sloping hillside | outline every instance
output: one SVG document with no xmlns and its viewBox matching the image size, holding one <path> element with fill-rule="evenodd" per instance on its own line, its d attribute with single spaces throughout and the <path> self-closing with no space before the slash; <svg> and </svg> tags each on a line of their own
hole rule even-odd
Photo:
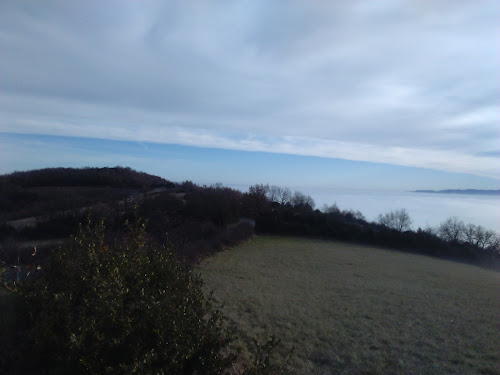
<svg viewBox="0 0 500 375">
<path fill-rule="evenodd" d="M 133 170 L 129 168 L 116 167 L 114 168 L 51 168 L 21 172 L 16 172 L 6 175 L 0 176 L 0 222 L 33 217 L 54 215 L 58 212 L 76 209 L 93 205 L 97 203 L 108 203 L 124 199 L 141 191 L 145 191 L 160 187 L 174 187 L 173 183 L 162 178 Z"/>
<path fill-rule="evenodd" d="M 500 282 L 498 273 L 474 266 L 413 254 L 339 242 L 286 237 L 261 236 L 256 239 L 207 259 L 198 268 L 204 278 L 207 290 L 213 290 L 215 299 L 223 306 L 223 311 L 231 322 L 249 338 L 245 344 L 251 343 L 250 337 L 265 338 L 274 333 L 284 342 L 284 354 L 294 346 L 295 350 L 291 365 L 297 374 L 436 374 L 499 374 L 500 357 L 498 351 L 500 340 L 498 321 Z"/>
</svg>

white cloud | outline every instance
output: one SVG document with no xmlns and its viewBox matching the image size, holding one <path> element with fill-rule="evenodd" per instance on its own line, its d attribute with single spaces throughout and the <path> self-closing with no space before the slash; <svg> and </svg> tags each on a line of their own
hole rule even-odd
<svg viewBox="0 0 500 375">
<path fill-rule="evenodd" d="M 500 136 L 498 48 L 500 4 L 490 1 L 475 3 L 443 0 L 438 2 L 362 1 L 335 3 L 290 1 L 285 4 L 260 1 L 194 3 L 176 2 L 122 2 L 119 7 L 97 1 L 75 3 L 62 1 L 40 4 L 31 2 L 5 1 L 0 12 L 0 36 L 2 43 L 0 62 L 0 131 L 149 141 L 246 150 L 280 152 L 386 163 L 468 173 L 499 178 L 498 140 Z"/>
</svg>

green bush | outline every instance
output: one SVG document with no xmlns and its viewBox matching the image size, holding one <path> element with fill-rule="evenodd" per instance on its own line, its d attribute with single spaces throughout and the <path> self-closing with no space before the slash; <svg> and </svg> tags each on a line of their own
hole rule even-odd
<svg viewBox="0 0 500 375">
<path fill-rule="evenodd" d="M 231 348 L 232 334 L 224 328 L 221 315 L 205 297 L 201 289 L 202 280 L 177 260 L 168 246 L 155 244 L 147 239 L 144 223 L 139 221 L 133 225 L 129 225 L 125 239 L 111 241 L 106 238 L 103 223 L 92 225 L 90 219 L 86 226 L 81 226 L 70 247 L 60 249 L 53 254 L 50 264 L 37 281 L 24 286 L 22 291 L 30 305 L 33 327 L 27 336 L 31 341 L 31 359 L 37 363 L 37 367 L 50 373 L 130 374 L 222 374 L 237 360 L 237 353 Z"/>
</svg>

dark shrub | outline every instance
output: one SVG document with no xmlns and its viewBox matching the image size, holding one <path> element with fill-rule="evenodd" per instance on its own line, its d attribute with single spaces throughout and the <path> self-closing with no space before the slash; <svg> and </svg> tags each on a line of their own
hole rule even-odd
<svg viewBox="0 0 500 375">
<path fill-rule="evenodd" d="M 168 246 L 155 244 L 147 240 L 144 225 L 139 222 L 130 227 L 126 240 L 111 242 L 105 239 L 103 224 L 94 226 L 89 223 L 82 227 L 69 248 L 62 248 L 55 252 L 43 278 L 24 288 L 23 293 L 31 304 L 33 327 L 27 337 L 31 338 L 32 352 L 31 356 L 40 370 L 46 369 L 53 373 L 96 373 L 119 374 L 128 373 L 151 374 L 221 374 L 235 361 L 236 355 L 228 350 L 232 336 L 223 328 L 221 315 L 205 297 L 201 289 L 202 281 L 175 258 Z"/>
</svg>

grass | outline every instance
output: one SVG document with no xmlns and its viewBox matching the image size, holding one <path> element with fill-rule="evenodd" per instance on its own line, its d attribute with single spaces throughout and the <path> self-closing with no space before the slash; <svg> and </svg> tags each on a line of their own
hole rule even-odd
<svg viewBox="0 0 500 375">
<path fill-rule="evenodd" d="M 500 374 L 499 291 L 499 273 L 469 265 L 383 249 L 330 241 L 262 236 L 242 245 L 217 254 L 204 261 L 198 268 L 205 281 L 207 290 L 213 290 L 215 301 L 223 305 L 223 311 L 229 321 L 237 327 L 248 340 L 252 337 L 264 340 L 273 333 L 282 340 L 284 347 L 281 353 L 296 347 L 289 366 L 298 374 Z"/>
</svg>

